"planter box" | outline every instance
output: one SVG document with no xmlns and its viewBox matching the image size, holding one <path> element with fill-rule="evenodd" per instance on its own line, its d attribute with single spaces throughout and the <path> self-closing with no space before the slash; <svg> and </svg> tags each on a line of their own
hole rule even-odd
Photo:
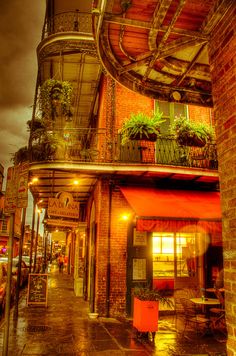
<svg viewBox="0 0 236 356">
<path fill-rule="evenodd" d="M 130 140 L 142 140 L 154 142 L 157 140 L 157 134 L 155 133 L 151 133 L 147 135 L 149 136 L 147 138 L 147 136 L 143 134 L 139 134 L 130 136 Z"/>
<path fill-rule="evenodd" d="M 178 137 L 177 140 L 180 145 L 185 146 L 204 147 L 206 144 L 206 140 L 202 139 L 200 139 L 196 136 L 192 136 L 194 137 Z"/>
<path fill-rule="evenodd" d="M 157 301 L 147 301 L 139 300 L 138 298 L 134 297 L 134 303 L 133 322 L 133 326 L 140 332 L 156 332 L 158 329 L 158 324 L 159 306 L 159 302 Z"/>
</svg>

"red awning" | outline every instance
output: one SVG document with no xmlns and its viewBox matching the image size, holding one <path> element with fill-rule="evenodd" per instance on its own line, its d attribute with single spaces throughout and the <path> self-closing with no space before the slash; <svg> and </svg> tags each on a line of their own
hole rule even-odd
<svg viewBox="0 0 236 356">
<path fill-rule="evenodd" d="M 219 231 L 219 226 L 221 230 L 221 219 L 220 196 L 219 192 L 192 191 L 148 188 L 134 187 L 121 187 L 120 189 L 128 202 L 136 214 L 138 219 L 137 224 L 137 230 L 154 231 L 160 231 L 160 229 L 165 229 L 162 231 L 169 231 L 175 227 L 175 231 L 187 225 L 195 225 L 195 231 L 198 224 L 197 231 L 200 227 L 209 231 L 211 222 L 218 222 L 218 228 L 214 227 L 214 231 Z M 171 225 L 167 222 L 173 221 Z"/>
</svg>

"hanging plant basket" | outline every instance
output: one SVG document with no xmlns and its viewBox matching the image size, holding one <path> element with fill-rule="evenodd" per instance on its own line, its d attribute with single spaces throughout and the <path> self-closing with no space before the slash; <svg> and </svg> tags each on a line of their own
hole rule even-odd
<svg viewBox="0 0 236 356">
<path fill-rule="evenodd" d="M 206 143 L 211 142 L 214 138 L 214 132 L 213 128 L 206 124 L 201 122 L 195 122 L 191 121 L 185 117 L 179 116 L 181 117 L 176 118 L 170 128 L 170 132 L 175 135 L 177 143 L 181 146 L 186 146 L 205 147 Z"/>
<path fill-rule="evenodd" d="M 181 136 L 177 138 L 177 140 L 178 144 L 182 146 L 187 146 L 204 147 L 206 144 L 206 139 L 200 139 L 200 138 L 196 136 L 188 137 L 181 137 Z"/>
<path fill-rule="evenodd" d="M 131 113 L 130 118 L 126 119 L 123 123 L 121 129 L 118 131 L 121 135 L 122 140 L 121 141 L 122 145 L 123 145 L 131 140 L 142 140 L 151 141 L 155 142 L 160 132 L 160 125 L 166 120 L 161 118 L 163 114 L 157 111 L 148 115 L 141 112 L 135 113 Z"/>
<path fill-rule="evenodd" d="M 62 81 L 54 79 L 48 79 L 41 85 L 40 92 L 40 107 L 42 111 L 42 116 L 45 118 L 51 118 L 57 115 L 58 109 L 60 106 L 61 110 L 61 114 L 65 116 L 71 116 L 72 95 L 73 91 L 73 87 L 71 83 L 67 81 Z"/>
<path fill-rule="evenodd" d="M 146 134 L 142 134 L 138 133 L 139 134 L 132 135 L 130 136 L 130 140 L 144 140 L 154 142 L 157 140 L 158 135 L 155 133 L 149 133 L 148 136 Z"/>
</svg>

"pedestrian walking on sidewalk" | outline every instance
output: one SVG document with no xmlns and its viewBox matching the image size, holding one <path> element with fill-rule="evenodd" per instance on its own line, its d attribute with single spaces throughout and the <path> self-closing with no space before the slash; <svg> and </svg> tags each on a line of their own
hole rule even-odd
<svg viewBox="0 0 236 356">
<path fill-rule="evenodd" d="M 58 260 L 59 272 L 62 273 L 63 272 L 64 264 L 64 256 L 60 254 L 58 258 Z"/>
</svg>

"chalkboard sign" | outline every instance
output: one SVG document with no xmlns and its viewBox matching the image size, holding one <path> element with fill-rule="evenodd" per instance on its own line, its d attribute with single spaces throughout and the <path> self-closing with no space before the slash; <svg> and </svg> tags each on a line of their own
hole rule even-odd
<svg viewBox="0 0 236 356">
<path fill-rule="evenodd" d="M 28 285 L 28 290 L 27 303 L 28 305 L 32 304 L 43 305 L 47 306 L 47 302 L 48 282 L 48 275 L 46 274 L 29 274 Z"/>
</svg>

